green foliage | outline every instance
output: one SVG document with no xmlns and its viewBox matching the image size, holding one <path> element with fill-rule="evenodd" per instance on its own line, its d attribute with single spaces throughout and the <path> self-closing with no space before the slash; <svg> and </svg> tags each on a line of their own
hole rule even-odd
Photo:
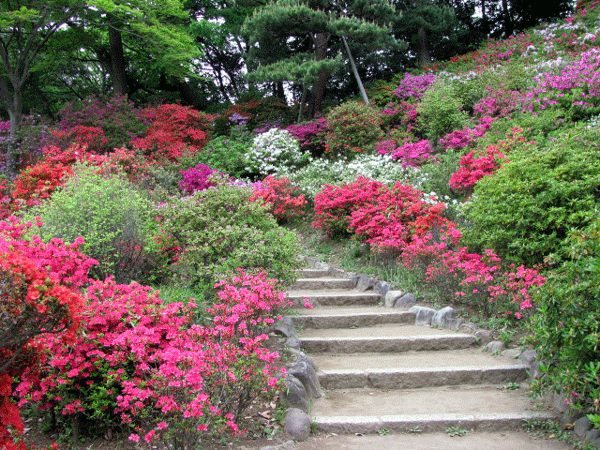
<svg viewBox="0 0 600 450">
<path fill-rule="evenodd" d="M 172 268 L 176 272 L 189 284 L 205 287 L 211 286 L 228 272 L 238 268 L 250 269 L 263 267 L 269 275 L 284 283 L 293 282 L 295 269 L 299 267 L 299 249 L 296 235 L 278 226 L 274 217 L 266 213 L 261 205 L 248 200 L 251 191 L 247 188 L 230 184 L 221 180 L 216 187 L 196 192 L 191 196 L 180 198 L 172 198 L 170 202 L 159 207 L 158 212 L 161 217 L 161 227 L 165 235 L 173 236 L 174 244 L 182 249 L 177 262 Z"/>
<path fill-rule="evenodd" d="M 509 161 L 493 176 L 484 177 L 476 184 L 471 201 L 464 205 L 464 213 L 470 224 L 464 232 L 464 242 L 473 251 L 482 251 L 489 248 L 494 250 L 502 259 L 529 266 L 542 263 L 545 257 L 562 249 L 570 228 L 583 228 L 592 222 L 600 193 L 600 165 L 598 161 L 598 143 L 600 132 L 596 129 L 585 129 L 575 128 L 559 138 L 536 146 L 526 145 L 511 152 Z"/>
<path fill-rule="evenodd" d="M 330 111 L 326 117 L 329 130 L 326 137 L 327 152 L 336 157 L 343 157 L 351 160 L 358 153 L 370 153 L 374 152 L 378 141 L 382 139 L 384 134 L 381 128 L 381 120 L 379 111 L 372 107 L 361 102 L 352 101 L 344 103 Z"/>
<path fill-rule="evenodd" d="M 600 409 L 600 362 L 597 357 L 600 344 L 600 222 L 597 210 L 594 220 L 585 230 L 572 233 L 567 243 L 570 247 L 567 252 L 570 257 L 563 265 L 555 269 L 537 298 L 538 312 L 533 316 L 531 325 L 537 344 L 537 350 L 539 355 L 541 375 L 535 388 L 539 394 L 545 389 L 551 389 L 557 392 L 562 391 L 566 394 L 568 402 L 585 413 L 598 413 Z"/>
<path fill-rule="evenodd" d="M 144 198 L 123 175 L 100 175 L 88 166 L 78 165 L 64 186 L 55 192 L 49 202 L 42 205 L 35 211 L 44 224 L 40 231 L 45 240 L 56 237 L 72 243 L 79 235 L 86 241 L 82 252 L 99 261 L 99 265 L 90 270 L 90 276 L 97 279 L 103 279 L 113 274 L 117 283 L 128 283 L 133 280 L 141 282 L 148 282 L 158 275 L 157 269 L 166 262 L 158 251 L 153 253 L 148 250 L 150 232 L 155 225 L 148 199 Z"/>
<path fill-rule="evenodd" d="M 417 108 L 419 115 L 419 121 L 423 126 L 430 142 L 437 143 L 438 140 L 447 134 L 455 130 L 460 129 L 467 125 L 467 116 L 463 109 L 463 104 L 452 84 L 443 81 L 434 83 L 432 87 L 425 92 L 421 102 Z"/>
<path fill-rule="evenodd" d="M 245 157 L 252 144 L 251 135 L 244 127 L 232 128 L 229 136 L 218 136 L 207 143 L 201 152 L 197 153 L 193 158 L 193 162 L 189 161 L 185 161 L 185 165 L 191 167 L 197 164 L 207 164 L 211 169 L 220 171 L 225 173 L 236 179 L 247 178 L 251 174 L 246 170 Z"/>
</svg>

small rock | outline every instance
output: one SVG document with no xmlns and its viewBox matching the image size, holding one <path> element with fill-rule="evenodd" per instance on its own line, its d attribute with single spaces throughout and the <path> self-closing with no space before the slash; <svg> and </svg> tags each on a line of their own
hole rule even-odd
<svg viewBox="0 0 600 450">
<path fill-rule="evenodd" d="M 306 389 L 309 396 L 313 398 L 319 398 L 322 396 L 322 392 L 319 380 L 315 371 L 306 361 L 298 361 L 291 365 L 287 366 L 287 372 L 300 380 Z"/>
<path fill-rule="evenodd" d="M 588 417 L 584 415 L 584 416 L 575 421 L 573 430 L 575 434 L 581 437 L 584 437 L 588 431 L 589 431 L 593 428 L 593 424 L 592 423 L 588 418 Z"/>
<path fill-rule="evenodd" d="M 349 279 L 354 283 L 355 287 L 358 285 L 359 280 L 361 277 L 362 276 L 355 274 L 353 274 L 349 276 Z"/>
<path fill-rule="evenodd" d="M 323 262 L 319 261 L 317 261 L 314 266 L 316 269 L 323 270 L 329 270 L 329 265 Z"/>
<path fill-rule="evenodd" d="M 446 320 L 444 326 L 449 329 L 454 330 L 459 330 L 460 327 L 462 323 L 462 320 L 458 318 L 452 318 Z"/>
<path fill-rule="evenodd" d="M 415 313 L 415 325 L 420 326 L 429 326 L 431 322 L 432 316 L 436 313 L 436 309 L 418 306 L 414 306 L 409 309 L 409 312 Z"/>
<path fill-rule="evenodd" d="M 299 350 L 291 348 L 288 348 L 288 352 L 294 357 L 296 362 L 299 361 L 304 361 L 310 365 L 312 367 L 315 372 L 318 372 L 318 367 L 314 360 L 303 352 Z"/>
<path fill-rule="evenodd" d="M 586 433 L 584 437 L 584 441 L 588 442 L 600 439 L 600 429 L 594 428 L 593 428 L 586 432 Z"/>
<path fill-rule="evenodd" d="M 404 291 L 394 290 L 389 290 L 385 295 L 384 302 L 384 306 L 389 308 L 394 307 L 397 300 L 404 295 Z"/>
<path fill-rule="evenodd" d="M 329 269 L 329 273 L 331 277 L 338 278 L 345 278 L 347 274 L 346 273 L 346 272 L 340 269 L 331 267 Z"/>
<path fill-rule="evenodd" d="M 521 350 L 517 348 L 513 348 L 515 349 L 509 349 L 502 351 L 502 355 L 506 357 L 515 359 L 519 357 L 521 353 Z"/>
<path fill-rule="evenodd" d="M 536 360 L 537 356 L 537 352 L 534 350 L 527 350 L 523 352 L 522 352 L 520 356 L 521 361 L 525 364 L 529 365 L 530 367 Z"/>
<path fill-rule="evenodd" d="M 296 337 L 292 336 L 285 341 L 285 345 L 286 347 L 299 350 L 301 345 L 301 344 L 300 340 Z"/>
<path fill-rule="evenodd" d="M 431 326 L 444 327 L 447 320 L 453 318 L 454 310 L 453 308 L 448 306 L 448 307 L 443 308 L 436 312 L 433 316 L 431 320 Z"/>
<path fill-rule="evenodd" d="M 565 412 L 560 419 L 560 423 L 562 427 L 564 427 L 568 425 L 574 425 L 577 421 L 579 419 L 583 416 L 583 413 L 581 412 L 570 409 L 567 409 L 569 410 Z"/>
<path fill-rule="evenodd" d="M 414 294 L 410 293 L 407 293 L 403 295 L 396 301 L 394 306 L 397 308 L 405 309 L 406 310 L 412 308 L 416 303 L 416 298 Z"/>
<path fill-rule="evenodd" d="M 387 293 L 390 289 L 390 284 L 384 281 L 379 281 L 374 285 L 373 290 L 377 293 L 379 294 L 383 297 L 385 297 Z"/>
<path fill-rule="evenodd" d="M 275 322 L 273 327 L 273 331 L 288 338 L 295 335 L 295 331 L 294 333 L 294 328 L 291 317 L 286 315 L 281 319 Z"/>
<path fill-rule="evenodd" d="M 278 445 L 271 445 L 262 447 L 258 450 L 292 450 L 295 448 L 295 444 L 293 440 L 290 440 Z"/>
<path fill-rule="evenodd" d="M 371 288 L 375 285 L 375 280 L 369 277 L 364 276 L 360 276 L 357 283 L 356 288 L 358 290 L 362 292 L 367 290 Z"/>
<path fill-rule="evenodd" d="M 297 408 L 290 408 L 285 415 L 285 430 L 291 437 L 297 441 L 304 441 L 309 438 L 310 430 L 310 418 L 305 412 Z"/>
<path fill-rule="evenodd" d="M 492 334 L 490 331 L 486 330 L 480 330 L 482 329 L 475 331 L 474 336 L 475 338 L 479 339 L 481 345 L 485 345 L 489 344 L 492 340 Z"/>
<path fill-rule="evenodd" d="M 283 406 L 290 408 L 298 408 L 308 413 L 310 406 L 306 389 L 301 381 L 294 376 L 288 373 L 285 377 L 284 380 L 285 389 L 281 389 L 281 398 Z"/>
<path fill-rule="evenodd" d="M 494 353 L 503 351 L 505 348 L 505 344 L 501 341 L 490 341 L 485 347 L 487 351 Z"/>
<path fill-rule="evenodd" d="M 459 331 L 469 334 L 470 334 L 474 335 L 477 330 L 477 325 L 474 324 L 469 322 L 462 322 L 459 328 Z"/>
</svg>

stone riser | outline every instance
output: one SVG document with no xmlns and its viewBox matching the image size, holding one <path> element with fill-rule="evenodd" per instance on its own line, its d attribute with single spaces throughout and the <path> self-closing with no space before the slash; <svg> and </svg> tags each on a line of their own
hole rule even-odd
<svg viewBox="0 0 600 450">
<path fill-rule="evenodd" d="M 389 313 L 376 314 L 333 315 L 290 316 L 294 325 L 304 329 L 311 328 L 317 328 L 321 329 L 334 328 L 369 327 L 381 324 L 391 323 L 402 324 L 413 324 L 415 320 L 415 314 L 406 312 Z"/>
<path fill-rule="evenodd" d="M 430 414 L 408 415 L 366 416 L 342 416 L 312 417 L 312 422 L 317 430 L 327 433 L 348 434 L 353 434 L 357 433 L 368 434 L 376 433 L 383 429 L 395 433 L 409 433 L 417 427 L 422 433 L 444 432 L 450 427 L 454 426 L 466 429 L 470 431 L 479 431 L 496 432 L 521 429 L 525 420 L 556 420 L 556 415 L 552 413 L 540 412 L 525 412 L 523 413 L 506 413 L 469 415 L 465 414 Z"/>
<path fill-rule="evenodd" d="M 374 293 L 319 293 L 301 292 L 303 293 L 292 293 L 288 294 L 288 300 L 292 302 L 294 306 L 301 307 L 304 305 L 304 301 L 305 297 L 312 305 L 329 306 L 345 306 L 368 305 L 370 306 L 379 304 L 381 301 L 381 296 Z"/>
<path fill-rule="evenodd" d="M 454 336 L 426 336 L 404 337 L 358 338 L 300 338 L 302 351 L 310 353 L 321 353 L 328 352 L 335 353 L 394 352 L 421 351 L 446 350 L 463 349 L 474 345 L 475 341 L 474 337 L 469 335 L 458 335 Z"/>
<path fill-rule="evenodd" d="M 324 278 L 320 279 L 310 278 L 299 278 L 295 284 L 291 286 L 290 290 L 311 290 L 334 289 L 347 289 L 351 290 L 355 288 L 355 284 L 351 279 L 335 278 Z"/>
<path fill-rule="evenodd" d="M 523 365 L 507 365 L 491 367 L 447 367 L 439 369 L 379 369 L 357 370 L 329 370 L 320 372 L 319 379 L 321 386 L 326 389 L 370 388 L 381 389 L 408 389 L 438 386 L 469 384 L 496 384 L 501 385 L 511 382 L 521 382 L 527 379 L 528 375 L 527 371 L 528 367 Z"/>
<path fill-rule="evenodd" d="M 324 269 L 323 269 L 304 268 L 299 271 L 299 278 L 316 278 L 325 277 L 329 276 L 329 271 Z"/>
</svg>

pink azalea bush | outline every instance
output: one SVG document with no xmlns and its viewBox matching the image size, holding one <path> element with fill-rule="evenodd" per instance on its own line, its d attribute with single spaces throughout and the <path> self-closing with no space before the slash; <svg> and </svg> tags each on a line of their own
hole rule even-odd
<svg viewBox="0 0 600 450">
<path fill-rule="evenodd" d="M 241 272 L 216 284 L 218 302 L 207 311 L 212 317 L 212 323 L 205 325 L 192 323 L 195 302 L 163 304 L 158 292 L 136 283 L 118 285 L 110 278 L 104 281 L 93 281 L 87 291 L 87 302 L 81 314 L 82 328 L 74 345 L 66 347 L 55 335 L 42 335 L 36 343 L 42 349 L 43 377 L 37 377 L 33 370 L 27 370 L 17 390 L 21 397 L 20 405 L 34 401 L 42 408 L 54 410 L 58 415 L 79 423 L 92 418 L 96 427 L 111 427 L 123 424 L 131 428 L 130 439 L 152 441 L 157 439 L 186 448 L 226 434 L 240 434 L 244 410 L 257 397 L 264 394 L 272 396 L 278 385 L 278 369 L 274 364 L 279 355 L 265 348 L 265 329 L 286 303 L 285 295 L 275 288 L 275 280 L 268 280 L 264 272 L 248 273 Z"/>
<path fill-rule="evenodd" d="M 178 171 L 184 178 L 178 182 L 181 189 L 188 194 L 191 194 L 196 191 L 201 191 L 217 185 L 216 181 L 210 179 L 217 171 L 212 169 L 207 165 L 199 164 L 194 167 L 191 167 L 186 170 Z"/>
</svg>

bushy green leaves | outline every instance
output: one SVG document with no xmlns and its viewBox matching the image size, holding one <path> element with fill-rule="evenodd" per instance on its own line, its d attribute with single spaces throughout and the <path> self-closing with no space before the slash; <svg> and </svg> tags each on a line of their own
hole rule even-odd
<svg viewBox="0 0 600 450">
<path fill-rule="evenodd" d="M 270 277 L 275 277 L 284 283 L 292 281 L 294 277 L 294 270 L 299 267 L 299 249 L 296 235 L 278 226 L 273 216 L 266 213 L 260 204 L 248 202 L 251 192 L 248 188 L 232 185 L 222 181 L 216 187 L 196 192 L 191 196 L 173 199 L 159 208 L 158 213 L 161 217 L 161 227 L 167 235 L 173 236 L 176 245 L 183 249 L 174 268 L 189 283 L 210 286 L 229 271 L 239 268 L 250 269 L 263 267 Z"/>
<path fill-rule="evenodd" d="M 569 230 L 574 227 L 582 228 L 590 224 L 600 196 L 600 165 L 598 161 L 598 141 L 600 134 L 597 130 L 577 128 L 544 146 L 533 148 L 529 145 L 511 152 L 509 160 L 494 176 L 486 177 L 478 182 L 471 201 L 465 205 L 466 216 L 470 221 L 470 227 L 465 230 L 464 237 L 470 248 L 481 250 L 492 247 L 502 258 L 521 264 L 531 265 L 543 262 L 543 258 L 563 247 Z"/>
</svg>

